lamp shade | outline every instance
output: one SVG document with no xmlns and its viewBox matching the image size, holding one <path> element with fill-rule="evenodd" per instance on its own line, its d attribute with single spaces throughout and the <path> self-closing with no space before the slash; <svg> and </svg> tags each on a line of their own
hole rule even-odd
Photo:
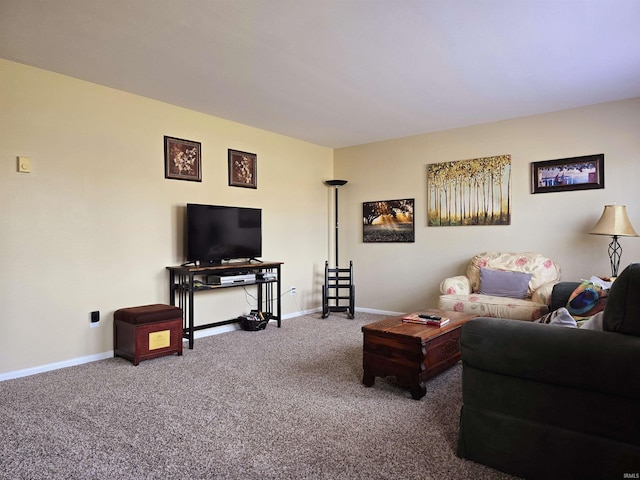
<svg viewBox="0 0 640 480">
<path fill-rule="evenodd" d="M 330 186 L 336 186 L 336 187 L 344 185 L 349 181 L 345 180 L 326 180 L 325 183 Z"/>
<path fill-rule="evenodd" d="M 637 237 L 638 235 L 632 226 L 626 211 L 626 206 L 622 205 L 606 205 L 601 217 L 590 232 L 592 234 L 614 236 L 633 236 Z"/>
</svg>

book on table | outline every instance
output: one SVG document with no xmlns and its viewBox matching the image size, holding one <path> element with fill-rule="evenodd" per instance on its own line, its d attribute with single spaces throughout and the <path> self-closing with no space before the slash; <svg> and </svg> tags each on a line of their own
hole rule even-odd
<svg viewBox="0 0 640 480">
<path fill-rule="evenodd" d="M 446 317 L 441 317 L 436 315 L 424 314 L 415 313 L 403 316 L 401 321 L 408 323 L 414 323 L 426 325 L 443 326 L 449 323 L 450 319 Z"/>
</svg>

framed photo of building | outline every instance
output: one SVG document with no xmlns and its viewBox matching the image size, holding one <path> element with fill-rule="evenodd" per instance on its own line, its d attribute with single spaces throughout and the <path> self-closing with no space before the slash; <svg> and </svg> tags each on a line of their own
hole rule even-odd
<svg viewBox="0 0 640 480">
<path fill-rule="evenodd" d="M 201 182 L 202 178 L 201 167 L 201 143 L 167 136 L 164 136 L 165 178 Z"/>
<path fill-rule="evenodd" d="M 243 187 L 257 189 L 257 155 L 252 153 L 245 152 L 229 149 L 228 152 L 228 176 L 229 186 Z"/>
<path fill-rule="evenodd" d="M 363 202 L 363 242 L 415 242 L 414 199 L 402 199 L 400 200 L 391 200 L 367 202 Z"/>
<path fill-rule="evenodd" d="M 593 189 L 604 189 L 604 153 L 586 156 L 566 158 L 562 159 L 536 162 L 532 162 L 532 194 L 541 193 Z"/>
</svg>

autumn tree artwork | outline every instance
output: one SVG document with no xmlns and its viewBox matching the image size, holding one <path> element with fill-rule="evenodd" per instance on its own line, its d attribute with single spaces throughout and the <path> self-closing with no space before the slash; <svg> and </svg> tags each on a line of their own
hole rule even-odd
<svg viewBox="0 0 640 480">
<path fill-rule="evenodd" d="M 402 199 L 400 200 L 393 200 L 366 202 L 363 203 L 363 242 L 415 242 L 414 211 L 414 199 Z"/>
<path fill-rule="evenodd" d="M 428 199 L 427 218 L 428 226 L 502 225 L 511 225 L 511 155 L 500 155 L 468 160 L 429 164 L 427 170 L 427 195 Z"/>
</svg>

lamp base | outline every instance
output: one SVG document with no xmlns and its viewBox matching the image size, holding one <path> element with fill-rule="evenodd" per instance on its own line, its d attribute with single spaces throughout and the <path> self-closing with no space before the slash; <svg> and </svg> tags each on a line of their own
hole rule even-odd
<svg viewBox="0 0 640 480">
<path fill-rule="evenodd" d="M 618 271 L 621 258 L 622 250 L 621 246 L 618 241 L 618 236 L 614 235 L 608 249 L 608 253 L 610 258 L 610 262 L 612 274 L 611 277 L 614 278 L 618 276 Z"/>
</svg>

